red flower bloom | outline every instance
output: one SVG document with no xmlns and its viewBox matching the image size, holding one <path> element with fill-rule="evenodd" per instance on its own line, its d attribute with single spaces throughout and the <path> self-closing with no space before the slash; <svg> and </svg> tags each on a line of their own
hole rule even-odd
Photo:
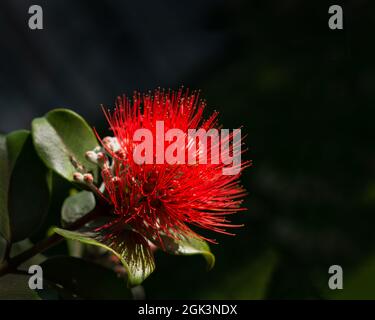
<svg viewBox="0 0 375 320">
<path fill-rule="evenodd" d="M 139 129 L 147 129 L 156 136 L 156 121 L 163 121 L 165 133 L 170 129 L 179 129 L 186 133 L 188 129 L 218 129 L 217 111 L 204 121 L 203 114 L 206 103 L 198 98 L 196 91 L 190 94 L 181 89 L 177 92 L 167 92 L 156 90 L 154 95 L 135 93 L 132 102 L 125 97 L 119 98 L 113 113 L 105 112 L 114 136 L 102 139 L 103 146 L 113 161 L 108 160 L 103 154 L 99 154 L 98 160 L 102 168 L 101 172 L 105 188 L 103 194 L 113 207 L 119 221 L 132 227 L 150 240 L 159 241 L 162 235 L 174 237 L 185 236 L 198 236 L 190 227 L 194 226 L 228 234 L 225 228 L 238 227 L 227 220 L 227 216 L 243 209 L 241 205 L 245 192 L 239 181 L 240 173 L 249 163 L 242 162 L 235 175 L 224 175 L 222 169 L 229 166 L 223 163 L 225 156 L 221 156 L 221 162 L 204 164 L 199 161 L 195 164 L 184 163 L 172 164 L 166 163 L 138 164 L 134 156 L 134 150 L 140 143 L 134 140 L 134 134 Z M 233 133 L 217 145 L 218 149 L 211 143 L 207 148 L 207 154 L 219 156 L 219 150 L 223 149 L 225 143 L 229 141 L 233 147 Z M 187 148 L 183 151 L 187 157 L 192 144 L 186 135 Z M 238 156 L 242 150 L 234 148 L 232 156 Z M 155 161 L 157 151 L 154 147 L 151 153 Z M 164 152 L 172 142 L 164 142 Z M 196 150 L 197 155 L 202 151 L 202 146 Z M 154 145 L 161 142 L 154 140 Z"/>
</svg>

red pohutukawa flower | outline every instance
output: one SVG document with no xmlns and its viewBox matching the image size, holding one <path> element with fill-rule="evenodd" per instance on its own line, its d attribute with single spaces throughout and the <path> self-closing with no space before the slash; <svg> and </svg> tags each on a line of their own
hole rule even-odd
<svg viewBox="0 0 375 320">
<path fill-rule="evenodd" d="M 241 150 L 242 140 L 240 130 L 232 131 L 221 129 L 218 124 L 218 113 L 215 112 L 205 120 L 203 114 L 206 103 L 199 99 L 197 91 L 190 93 L 181 89 L 177 92 L 156 90 L 153 94 L 143 94 L 135 93 L 132 100 L 125 97 L 118 98 L 114 112 L 104 111 L 114 137 L 107 137 L 101 140 L 105 153 L 95 151 L 87 153 L 89 158 L 95 158 L 101 169 L 103 185 L 100 191 L 103 197 L 113 206 L 117 223 L 126 224 L 150 240 L 163 245 L 162 237 L 167 236 L 175 238 L 192 236 L 204 238 L 192 230 L 192 226 L 228 234 L 227 228 L 239 227 L 227 221 L 227 216 L 242 210 L 241 205 L 246 192 L 239 181 L 242 170 L 250 164 L 241 160 Z M 206 141 L 198 134 L 194 136 L 193 132 L 208 133 Z"/>
</svg>

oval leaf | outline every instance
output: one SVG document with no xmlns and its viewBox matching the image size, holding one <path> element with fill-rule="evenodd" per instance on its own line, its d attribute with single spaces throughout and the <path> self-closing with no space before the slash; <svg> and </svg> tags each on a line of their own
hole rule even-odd
<svg viewBox="0 0 375 320">
<path fill-rule="evenodd" d="M 24 130 L 20 130 L 0 137 L 0 232 L 8 242 L 18 241 L 26 238 L 32 234 L 42 222 L 48 208 L 50 192 L 50 173 L 43 163 L 37 155 L 33 146 L 30 132 Z"/>
<path fill-rule="evenodd" d="M 124 230 L 112 232 L 110 228 L 101 229 L 99 232 L 96 225 L 88 225 L 76 231 L 70 231 L 59 228 L 54 228 L 55 232 L 68 239 L 80 241 L 80 242 L 97 246 L 107 249 L 114 254 L 120 259 L 128 274 L 128 286 L 135 286 L 140 284 L 153 272 L 155 265 L 152 251 L 147 241 L 143 236 L 136 232 L 131 230 Z M 103 226 L 102 222 L 100 225 Z"/>
<path fill-rule="evenodd" d="M 19 130 L 11 132 L 7 136 L 7 143 L 8 155 L 9 171 L 11 172 L 13 169 L 16 161 L 26 141 L 30 134 L 30 132 L 26 130 Z"/>
<path fill-rule="evenodd" d="M 17 151 L 18 155 L 17 159 L 10 162 L 13 167 L 10 177 L 8 195 L 8 208 L 10 231 L 10 238 L 8 238 L 11 242 L 20 241 L 32 235 L 42 223 L 48 210 L 51 187 L 51 172 L 45 166 L 37 155 L 33 146 L 31 135 L 28 133 L 27 139 L 22 138 L 24 142 L 21 150 Z M 7 142 L 20 142 L 17 140 L 13 139 Z M 19 149 L 21 147 L 17 146 L 15 148 Z M 14 154 L 13 150 L 10 154 Z"/>
<path fill-rule="evenodd" d="M 63 226 L 67 226 L 91 211 L 95 208 L 96 203 L 95 198 L 92 192 L 86 191 L 82 191 L 68 197 L 64 202 L 62 208 L 61 217 Z"/>
<path fill-rule="evenodd" d="M 96 178 L 97 167 L 85 159 L 85 152 L 93 149 L 98 146 L 98 142 L 92 130 L 84 119 L 73 111 L 66 109 L 54 109 L 41 118 L 34 119 L 32 123 L 32 133 L 36 149 L 39 155 L 47 166 L 69 181 L 73 181 L 73 175 L 77 170 L 73 164 L 77 163 L 84 167 L 87 172 L 92 172 Z"/>
<path fill-rule="evenodd" d="M 12 170 L 29 134 L 29 132 L 25 130 L 19 130 L 11 133 L 6 136 L 1 135 L 0 138 L 0 232 L 4 237 L 4 238 L 9 240 L 11 232 L 10 227 L 9 215 L 8 208 L 8 204 L 9 182 Z"/>
<path fill-rule="evenodd" d="M 160 247 L 168 253 L 176 255 L 194 255 L 201 254 L 206 259 L 207 265 L 209 270 L 213 268 L 215 263 L 215 258 L 214 254 L 210 250 L 210 248 L 207 242 L 198 238 L 194 237 L 189 237 L 180 235 L 175 238 L 173 238 L 166 236 L 161 236 L 161 241 L 158 241 L 157 246 Z"/>
</svg>

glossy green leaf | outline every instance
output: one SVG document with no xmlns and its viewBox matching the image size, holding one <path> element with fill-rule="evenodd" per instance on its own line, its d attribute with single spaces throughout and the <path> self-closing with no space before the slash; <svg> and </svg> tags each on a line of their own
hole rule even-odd
<svg viewBox="0 0 375 320">
<path fill-rule="evenodd" d="M 58 228 L 53 229 L 55 232 L 68 239 L 80 241 L 80 242 L 97 246 L 104 248 L 114 254 L 120 259 L 128 274 L 128 286 L 134 286 L 140 284 L 153 272 L 155 265 L 152 251 L 146 239 L 138 233 L 131 230 L 124 229 L 114 231 L 110 228 L 106 228 L 99 231 L 97 230 L 97 226 L 91 225 L 93 226 L 86 226 L 77 231 L 70 231 Z"/>
<path fill-rule="evenodd" d="M 87 123 L 82 117 L 70 110 L 66 109 L 55 109 L 45 115 L 44 117 L 35 119 L 32 123 L 32 133 L 35 146 L 38 153 L 47 166 L 69 181 L 73 181 L 73 174 L 77 171 L 73 164 L 78 163 L 84 167 L 88 172 L 92 172 L 96 178 L 97 167 L 85 159 L 85 152 L 91 150 L 98 146 L 98 142 L 92 130 Z"/>
<path fill-rule="evenodd" d="M 12 171 L 14 167 L 16 161 L 26 141 L 30 134 L 30 132 L 26 130 L 18 130 L 12 132 L 7 135 L 7 143 L 8 155 L 9 167 L 9 171 Z"/>
<path fill-rule="evenodd" d="M 10 239 L 10 232 L 11 234 L 10 225 L 8 207 L 8 202 L 9 182 L 12 170 L 26 140 L 29 134 L 29 132 L 25 130 L 19 130 L 11 133 L 6 136 L 0 134 L 0 232 L 4 237 L 6 239 Z"/>
<path fill-rule="evenodd" d="M 131 294 L 125 283 L 124 279 L 119 278 L 116 273 L 109 269 L 99 265 L 78 258 L 68 257 L 54 257 L 47 260 L 41 264 L 43 271 L 43 277 L 47 280 L 48 288 L 57 289 L 61 296 L 66 299 L 131 299 Z M 38 290 L 39 295 L 45 296 L 45 290 Z"/>
<path fill-rule="evenodd" d="M 24 130 L 20 130 L 0 137 L 0 232 L 8 242 L 15 242 L 26 238 L 36 231 L 42 222 L 44 217 L 47 212 L 51 188 L 50 172 L 45 166 L 36 153 L 32 141 L 30 132 Z"/>
<path fill-rule="evenodd" d="M 212 269 L 215 263 L 215 258 L 214 254 L 210 251 L 210 247 L 206 241 L 196 238 L 179 235 L 176 239 L 171 237 L 163 236 L 161 239 L 163 244 L 156 244 L 167 252 L 171 254 L 180 255 L 195 255 L 199 254 L 203 255 L 207 262 L 208 269 Z"/>
<path fill-rule="evenodd" d="M 8 274 L 0 278 L 0 300 L 40 300 L 39 296 L 38 296 L 37 292 L 29 288 L 28 282 L 29 280 L 29 276 L 23 275 L 18 275 Z"/>
<path fill-rule="evenodd" d="M 10 241 L 13 242 L 22 240 L 32 235 L 42 223 L 48 211 L 49 201 L 51 190 L 51 172 L 45 166 L 37 155 L 33 146 L 31 135 L 29 133 L 26 139 L 22 138 L 24 142 L 21 151 L 18 151 L 18 156 L 14 163 L 12 172 L 10 177 L 8 195 L 8 209 L 10 229 Z"/>
<path fill-rule="evenodd" d="M 61 217 L 62 221 L 62 225 L 65 226 L 72 223 L 94 209 L 96 204 L 95 198 L 92 192 L 86 191 L 82 191 L 68 197 L 64 202 L 62 208 Z"/>
<path fill-rule="evenodd" d="M 62 207 L 61 218 L 62 226 L 64 227 L 74 222 L 80 218 L 94 209 L 96 204 L 95 198 L 92 192 L 86 191 L 80 191 L 82 192 L 77 192 L 68 197 L 64 202 Z M 70 255 L 74 257 L 82 257 L 85 246 L 83 243 L 76 241 L 67 239 L 68 250 Z"/>
</svg>

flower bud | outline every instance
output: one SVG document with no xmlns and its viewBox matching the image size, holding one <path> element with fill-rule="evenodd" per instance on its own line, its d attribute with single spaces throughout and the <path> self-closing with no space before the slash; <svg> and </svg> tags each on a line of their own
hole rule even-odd
<svg viewBox="0 0 375 320">
<path fill-rule="evenodd" d="M 102 141 L 103 143 L 103 144 L 107 145 L 111 144 L 112 140 L 112 137 L 108 136 L 106 137 L 104 137 Z"/>
<path fill-rule="evenodd" d="M 112 138 L 112 150 L 115 152 L 119 152 L 117 151 L 121 150 L 121 147 L 117 139 L 118 138 L 113 137 L 115 138 Z"/>
<path fill-rule="evenodd" d="M 105 165 L 108 165 L 108 161 L 104 153 L 100 152 L 97 155 L 97 164 L 101 167 L 103 168 Z"/>
<path fill-rule="evenodd" d="M 73 179 L 78 182 L 82 182 L 84 181 L 84 177 L 81 173 L 77 172 L 76 171 L 73 175 Z"/>
<path fill-rule="evenodd" d="M 86 159 L 91 162 L 95 164 L 97 163 L 98 158 L 97 154 L 93 151 L 87 151 L 85 154 Z"/>
<path fill-rule="evenodd" d="M 93 175 L 91 174 L 84 174 L 83 177 L 84 182 L 86 182 L 88 184 L 92 184 L 94 180 Z"/>
<path fill-rule="evenodd" d="M 110 150 L 114 152 L 116 152 L 121 149 L 120 145 L 117 139 L 117 138 L 106 136 L 102 141 L 104 146 Z"/>
</svg>

